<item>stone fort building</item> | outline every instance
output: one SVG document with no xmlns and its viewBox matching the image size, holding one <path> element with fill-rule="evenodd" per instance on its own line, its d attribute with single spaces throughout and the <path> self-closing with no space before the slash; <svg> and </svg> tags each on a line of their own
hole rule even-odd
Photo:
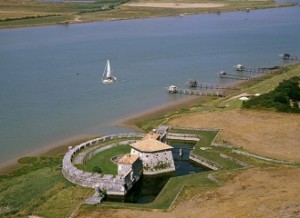
<svg viewBox="0 0 300 218">
<path fill-rule="evenodd" d="M 134 143 L 130 145 L 131 149 L 130 155 L 138 156 L 142 163 L 143 167 L 143 174 L 148 175 L 164 173 L 168 172 L 175 171 L 175 167 L 172 152 L 173 147 L 166 144 L 158 140 L 160 134 L 154 133 L 156 132 L 152 132 L 147 135 L 141 140 Z"/>
</svg>

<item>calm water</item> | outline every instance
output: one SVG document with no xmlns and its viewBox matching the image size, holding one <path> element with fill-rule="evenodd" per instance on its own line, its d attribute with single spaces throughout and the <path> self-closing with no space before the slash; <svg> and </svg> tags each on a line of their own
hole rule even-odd
<svg viewBox="0 0 300 218">
<path fill-rule="evenodd" d="M 101 134 L 130 131 L 114 127 L 111 123 L 119 119 L 162 104 L 175 101 L 182 97 L 169 96 L 163 88 L 172 84 L 183 87 L 188 78 L 210 83 L 220 83 L 217 75 L 220 70 L 231 72 L 234 64 L 241 63 L 250 67 L 272 66 L 282 64 L 277 54 L 285 52 L 300 55 L 300 7 L 293 7 L 246 12 L 240 12 L 192 16 L 108 22 L 100 22 L 74 25 L 0 30 L 0 143 L 0 163 L 24 153 L 79 134 Z M 110 59 L 113 70 L 119 81 L 113 85 L 105 86 L 100 82 L 106 59 Z"/>
</svg>

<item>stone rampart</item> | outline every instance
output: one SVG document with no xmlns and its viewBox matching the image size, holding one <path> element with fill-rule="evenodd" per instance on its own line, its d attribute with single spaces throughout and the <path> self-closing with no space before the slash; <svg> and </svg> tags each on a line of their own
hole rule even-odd
<svg viewBox="0 0 300 218">
<path fill-rule="evenodd" d="M 173 127 L 175 128 L 171 128 L 174 129 L 187 130 L 191 130 L 191 131 L 195 130 L 202 131 L 219 131 L 222 129 L 216 128 L 200 128 L 186 127 Z"/>
<path fill-rule="evenodd" d="M 249 167 L 250 165 L 243 162 L 244 161 L 238 160 L 238 159 L 222 153 L 221 152 L 220 157 L 231 160 L 232 161 L 244 167 Z"/>
<path fill-rule="evenodd" d="M 232 150 L 232 152 L 242 155 L 249 157 L 251 157 L 266 161 L 271 162 L 283 164 L 287 164 L 289 162 L 285 161 L 277 160 L 261 156 L 254 154 L 244 151 L 236 150 Z"/>
<path fill-rule="evenodd" d="M 222 168 L 217 164 L 198 155 L 193 154 L 191 153 L 189 157 L 189 159 L 209 169 L 216 170 L 218 170 Z"/>
<path fill-rule="evenodd" d="M 197 135 L 193 134 L 189 134 L 173 133 L 167 133 L 166 138 L 168 139 L 181 140 L 192 141 L 196 141 L 196 142 L 200 141 L 200 139 Z"/>
<path fill-rule="evenodd" d="M 87 148 L 100 142 L 103 142 L 107 140 L 111 140 L 116 138 L 135 137 L 143 137 L 145 134 L 132 133 L 127 134 L 118 134 L 110 135 L 99 138 L 93 139 L 86 142 L 80 144 L 71 149 L 66 153 L 64 157 L 63 162 L 62 172 L 66 179 L 71 182 L 80 185 L 80 186 L 93 188 L 98 187 L 102 190 L 106 190 L 108 194 L 125 195 L 127 191 L 126 187 L 133 186 L 130 184 L 138 180 L 130 177 L 131 170 L 125 176 L 104 175 L 97 173 L 85 172 L 75 167 L 72 162 L 75 155 L 82 150 Z M 120 142 L 107 145 L 93 151 L 97 153 L 110 148 L 119 144 L 126 144 L 132 140 L 128 140 L 126 141 Z"/>
</svg>

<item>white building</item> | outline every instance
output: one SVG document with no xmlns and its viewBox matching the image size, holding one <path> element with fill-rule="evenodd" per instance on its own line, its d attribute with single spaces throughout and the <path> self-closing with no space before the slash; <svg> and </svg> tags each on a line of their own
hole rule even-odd
<svg viewBox="0 0 300 218">
<path fill-rule="evenodd" d="M 175 171 L 175 167 L 172 152 L 173 147 L 159 141 L 151 137 L 146 137 L 143 139 L 135 143 L 131 144 L 131 155 L 138 155 L 142 162 L 143 166 L 143 174 L 147 175 L 164 173 L 168 172 Z"/>
</svg>

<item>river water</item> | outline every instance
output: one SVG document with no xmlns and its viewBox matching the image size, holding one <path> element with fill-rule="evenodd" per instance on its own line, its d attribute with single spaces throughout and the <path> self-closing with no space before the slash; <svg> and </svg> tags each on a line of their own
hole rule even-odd
<svg viewBox="0 0 300 218">
<path fill-rule="evenodd" d="M 283 64 L 278 54 L 285 53 L 300 55 L 300 7 L 290 7 L 244 12 L 235 12 L 189 16 L 89 23 L 83 24 L 11 29 L 0 30 L 0 163 L 25 153 L 77 135 L 91 134 L 95 135 L 128 131 L 111 125 L 114 121 L 160 105 L 176 101 L 185 96 L 169 96 L 163 87 L 173 84 L 183 88 L 188 78 L 208 83 L 224 83 L 217 76 L 219 71 L 224 70 L 229 72 L 233 70 L 233 65 L 240 63 L 250 67 L 265 67 Z M 114 74 L 119 80 L 113 85 L 102 85 L 101 79 L 106 60 L 110 60 Z"/>
</svg>

